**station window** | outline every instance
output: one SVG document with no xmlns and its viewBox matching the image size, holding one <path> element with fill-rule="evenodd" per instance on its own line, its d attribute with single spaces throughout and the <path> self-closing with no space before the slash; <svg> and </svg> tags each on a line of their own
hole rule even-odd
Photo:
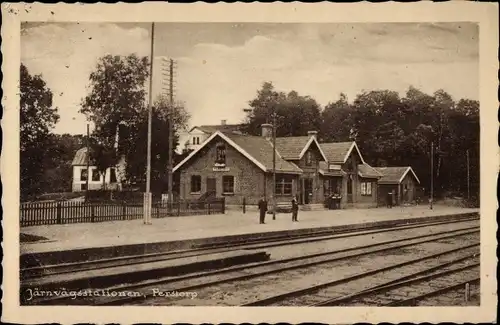
<svg viewBox="0 0 500 325">
<path fill-rule="evenodd" d="M 197 175 L 192 175 L 191 178 L 191 193 L 200 193 L 201 191 L 201 176 Z"/>
<path fill-rule="evenodd" d="M 361 194 L 365 196 L 371 196 L 372 194 L 372 183 L 370 182 L 361 182 Z"/>
<path fill-rule="evenodd" d="M 334 195 L 334 194 L 338 195 L 342 194 L 340 193 L 341 185 L 341 179 L 331 178 L 324 181 L 324 195 L 327 196 Z"/>
<path fill-rule="evenodd" d="M 292 193 L 292 188 L 293 178 L 288 176 L 280 176 L 276 175 L 275 195 L 291 195 Z"/>
<path fill-rule="evenodd" d="M 223 193 L 226 194 L 233 194 L 234 192 L 234 176 L 226 175 L 224 176 L 223 177 Z"/>
<path fill-rule="evenodd" d="M 311 151 L 308 151 L 306 154 L 306 164 L 307 166 L 311 166 L 312 164 L 312 155 Z"/>
<path fill-rule="evenodd" d="M 216 147 L 216 159 L 215 163 L 218 165 L 225 165 L 226 163 L 226 147 L 224 143 L 218 143 Z"/>
</svg>

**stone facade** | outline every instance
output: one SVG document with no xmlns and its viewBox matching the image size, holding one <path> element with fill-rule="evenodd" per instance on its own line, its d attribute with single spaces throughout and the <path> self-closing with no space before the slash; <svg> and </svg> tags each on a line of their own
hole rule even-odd
<svg viewBox="0 0 500 325">
<path fill-rule="evenodd" d="M 179 175 L 179 192 L 181 198 L 190 200 L 203 199 L 207 197 L 225 197 L 227 205 L 255 205 L 263 195 L 272 203 L 274 195 L 277 202 L 290 202 L 295 194 L 299 197 L 299 204 L 324 204 L 327 197 L 331 194 L 325 183 L 333 180 L 342 198 L 340 207 L 376 207 L 378 194 L 377 179 L 381 175 L 364 162 L 354 142 L 341 144 L 341 150 L 333 148 L 341 158 L 333 162 L 339 168 L 334 172 L 324 172 L 323 164 L 328 164 L 322 145 L 317 142 L 315 132 L 309 132 L 308 136 L 301 137 L 279 138 L 276 144 L 277 159 L 276 170 L 276 186 L 273 182 L 272 161 L 273 151 L 272 142 L 267 131 L 270 125 L 263 124 L 263 135 L 259 137 L 217 132 L 213 134 L 203 147 L 193 153 L 175 167 L 174 171 Z M 375 174 L 366 172 L 366 168 L 373 169 Z"/>
<path fill-rule="evenodd" d="M 243 203 L 243 198 L 246 199 L 247 204 L 256 204 L 262 195 L 268 195 L 272 187 L 272 178 L 268 180 L 268 186 L 265 186 L 265 173 L 233 147 L 226 145 L 226 161 L 224 169 L 215 167 L 215 163 L 217 158 L 217 141 L 214 141 L 206 146 L 186 163 L 180 171 L 180 194 L 181 198 L 190 199 L 198 199 L 209 190 L 210 182 L 215 182 L 215 195 L 218 197 L 225 197 L 227 205 L 238 205 Z M 223 180 L 224 176 L 234 176 L 234 186 L 233 193 L 224 193 L 223 188 Z M 199 176 L 201 179 L 201 186 L 200 191 L 192 191 L 192 176 Z"/>
</svg>

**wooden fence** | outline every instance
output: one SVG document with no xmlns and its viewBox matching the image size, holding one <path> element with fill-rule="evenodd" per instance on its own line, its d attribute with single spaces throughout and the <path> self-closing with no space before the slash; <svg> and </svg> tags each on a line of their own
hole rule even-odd
<svg viewBox="0 0 500 325">
<path fill-rule="evenodd" d="M 20 210 L 20 227 L 59 224 L 88 223 L 123 220 L 130 220 L 143 218 L 143 208 L 142 204 L 117 203 L 93 203 L 61 201 L 57 202 L 44 202 L 22 203 Z M 162 202 L 154 203 L 152 207 L 152 218 L 158 218 L 180 216 L 200 215 L 221 214 L 225 213 L 225 202 L 224 198 L 219 198 L 206 201 L 177 201 L 172 203 L 170 207 L 165 203 Z"/>
</svg>

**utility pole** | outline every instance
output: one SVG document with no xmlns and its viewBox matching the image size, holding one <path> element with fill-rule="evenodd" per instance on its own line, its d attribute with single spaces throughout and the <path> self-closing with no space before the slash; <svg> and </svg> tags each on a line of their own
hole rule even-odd
<svg viewBox="0 0 500 325">
<path fill-rule="evenodd" d="M 431 142 L 431 179 L 430 197 L 430 207 L 431 211 L 433 208 L 433 176 L 434 178 L 433 171 L 434 171 L 433 164 L 434 149 L 433 142 Z"/>
<path fill-rule="evenodd" d="M 90 130 L 89 123 L 87 123 L 87 134 L 86 141 L 87 153 L 86 162 L 87 164 L 86 169 L 87 173 L 86 184 L 86 200 L 88 201 L 89 182 L 90 174 L 90 133 L 89 128 Z"/>
<path fill-rule="evenodd" d="M 273 220 L 276 220 L 276 113 L 273 113 L 273 194 Z"/>
<path fill-rule="evenodd" d="M 466 151 L 467 157 L 467 198 L 469 201 L 470 197 L 470 176 L 469 154 L 469 150 Z"/>
<path fill-rule="evenodd" d="M 168 201 L 169 211 L 172 207 L 173 197 L 173 177 L 172 173 L 173 167 L 173 134 L 173 118 L 174 106 L 173 93 L 174 89 L 173 85 L 174 79 L 174 61 L 170 58 L 170 67 L 169 90 L 169 98 L 170 108 L 168 114 L 169 137 L 168 146 Z"/>
<path fill-rule="evenodd" d="M 168 78 L 168 83 L 167 88 L 162 88 L 164 92 L 168 95 L 168 110 L 167 114 L 168 118 L 168 128 L 169 132 L 168 137 L 168 147 L 167 178 L 168 190 L 167 205 L 170 212 L 173 201 L 173 149 L 174 127 L 174 115 L 175 111 L 174 98 L 175 88 L 174 90 L 175 79 L 174 81 L 175 73 L 175 64 L 176 62 L 172 59 L 167 60 L 166 58 L 162 58 L 164 63 L 168 64 L 168 67 L 166 71 L 162 69 L 164 73 L 162 74 Z"/>
<path fill-rule="evenodd" d="M 152 106 L 153 74 L 154 47 L 154 21 L 151 28 L 151 46 L 150 69 L 150 75 L 149 96 L 148 119 L 147 152 L 147 159 L 146 182 L 146 191 L 144 195 L 144 224 L 151 225 L 151 218 L 152 196 L 150 191 L 151 183 L 151 144 L 152 122 Z"/>
</svg>

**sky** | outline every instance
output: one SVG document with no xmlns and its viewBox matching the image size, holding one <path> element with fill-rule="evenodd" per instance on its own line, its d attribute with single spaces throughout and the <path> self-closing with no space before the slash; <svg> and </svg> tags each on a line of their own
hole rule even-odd
<svg viewBox="0 0 500 325">
<path fill-rule="evenodd" d="M 156 23 L 153 80 L 153 96 L 160 94 L 162 87 L 162 58 L 172 58 L 177 61 L 176 76 L 176 100 L 183 101 L 191 116 L 190 126 L 205 124 L 219 124 L 223 119 L 230 123 L 239 123 L 245 115 L 243 111 L 264 81 L 272 81 L 278 91 L 296 91 L 301 95 L 308 95 L 314 98 L 323 106 L 338 99 L 341 92 L 346 93 L 350 102 L 362 91 L 385 89 L 398 91 L 402 96 L 411 84 L 428 94 L 442 88 L 457 100 L 461 98 L 479 99 L 479 25 L 472 23 L 359 23 L 355 24 L 333 23 L 262 24 L 256 23 Z M 54 130 L 55 133 L 83 134 L 86 130 L 86 117 L 79 113 L 81 99 L 88 94 L 89 75 L 95 68 L 98 58 L 107 54 L 149 56 L 151 44 L 151 24 L 137 23 L 118 24 L 80 23 L 23 23 L 21 37 L 21 60 L 32 74 L 41 74 L 54 94 L 54 103 L 61 117 Z"/>
</svg>

